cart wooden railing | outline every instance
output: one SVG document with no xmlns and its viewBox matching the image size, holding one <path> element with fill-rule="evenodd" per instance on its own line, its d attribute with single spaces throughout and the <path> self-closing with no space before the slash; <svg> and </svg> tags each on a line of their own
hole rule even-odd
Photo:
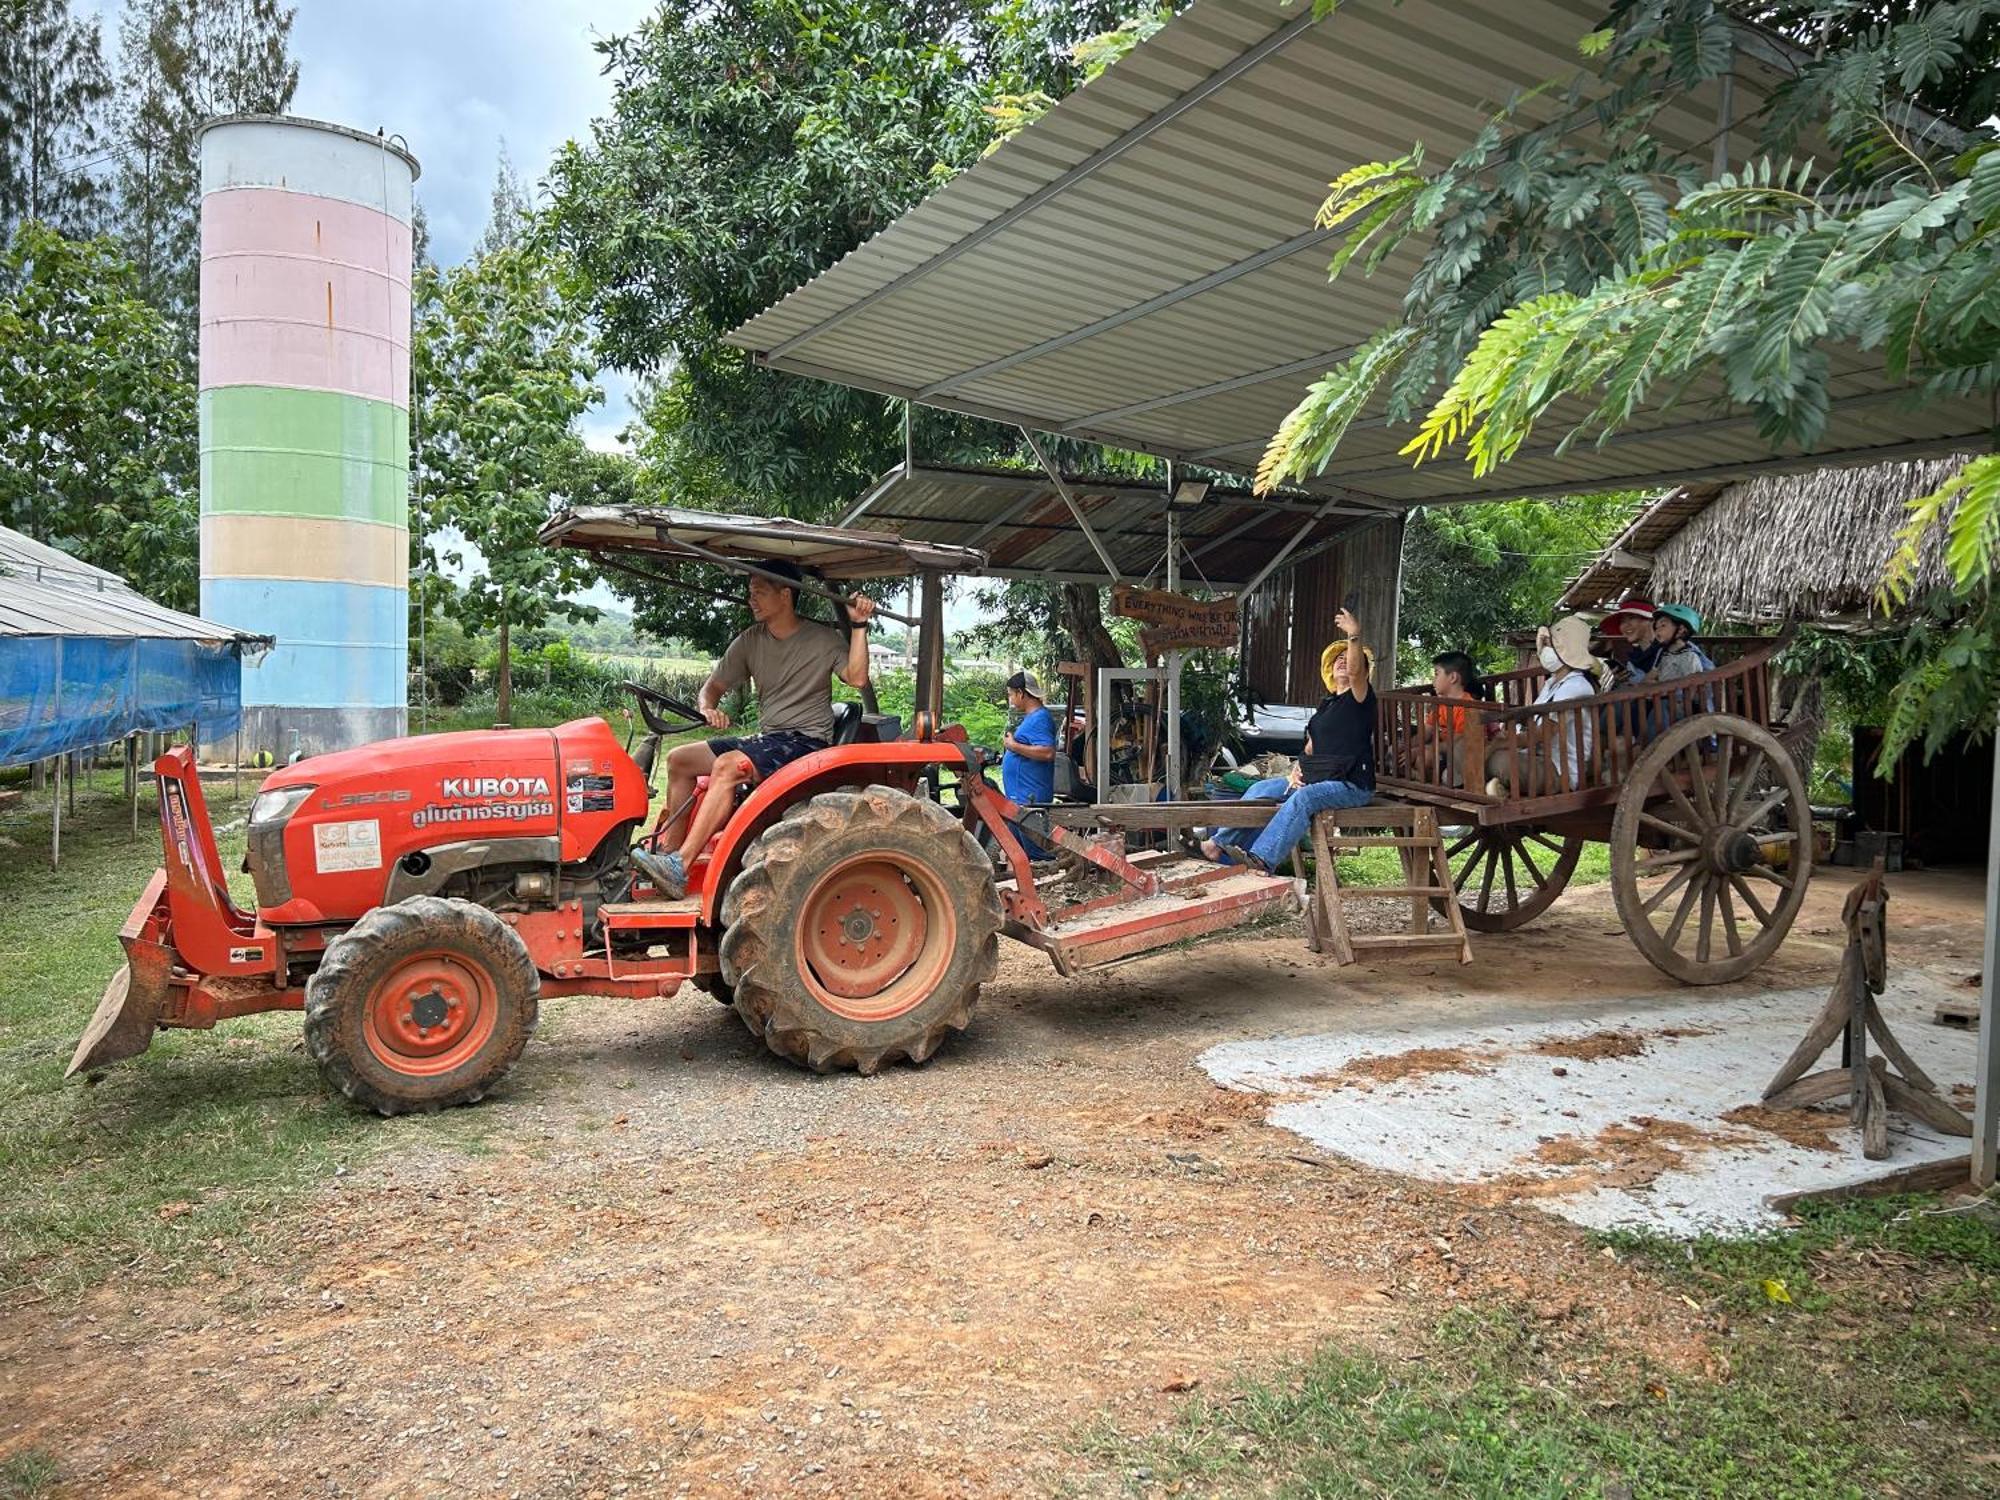
<svg viewBox="0 0 2000 1500">
<path fill-rule="evenodd" d="M 1675 724 L 1706 713 L 1730 714 L 1768 728 L 1771 722 L 1770 663 L 1783 638 L 1753 638 L 1741 654 L 1709 672 L 1541 705 L 1533 703 L 1548 675 L 1538 666 L 1491 677 L 1494 701 L 1439 700 L 1428 687 L 1384 690 L 1378 719 L 1377 784 L 1385 794 L 1451 806 L 1481 826 L 1517 822 L 1607 823 L 1627 776 L 1647 746 Z M 1494 767 L 1499 788 L 1488 793 L 1488 752 L 1496 748 L 1513 748 Z"/>
</svg>

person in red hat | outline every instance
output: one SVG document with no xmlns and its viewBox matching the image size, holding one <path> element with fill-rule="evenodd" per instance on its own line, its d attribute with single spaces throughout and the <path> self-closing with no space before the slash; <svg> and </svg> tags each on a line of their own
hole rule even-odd
<svg viewBox="0 0 2000 1500">
<path fill-rule="evenodd" d="M 1664 648 L 1654 637 L 1655 606 L 1642 598 L 1626 598 L 1602 618 L 1597 628 L 1600 636 L 1609 638 L 1609 653 L 1616 686 L 1628 686 L 1645 681 L 1655 667 Z"/>
</svg>

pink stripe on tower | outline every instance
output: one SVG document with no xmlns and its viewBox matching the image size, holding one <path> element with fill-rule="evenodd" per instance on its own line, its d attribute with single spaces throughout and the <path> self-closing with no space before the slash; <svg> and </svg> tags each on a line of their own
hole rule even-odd
<svg viewBox="0 0 2000 1500">
<path fill-rule="evenodd" d="M 407 408 L 409 401 L 410 357 L 408 346 L 307 322 L 286 324 L 269 321 L 205 321 L 200 327 L 199 356 L 202 389 L 234 385 L 266 385 L 351 394 Z"/>
<path fill-rule="evenodd" d="M 202 388 L 253 384 L 340 392 L 408 407 L 411 228 L 389 214 L 360 204 L 273 187 L 251 186 L 212 192 L 204 199 L 202 232 L 200 366 Z"/>
<path fill-rule="evenodd" d="M 202 204 L 201 247 L 203 258 L 241 253 L 300 255 L 381 269 L 386 254 L 390 266 L 408 266 L 412 251 L 411 227 L 378 209 L 335 199 L 269 187 L 241 187 L 209 193 Z"/>
</svg>

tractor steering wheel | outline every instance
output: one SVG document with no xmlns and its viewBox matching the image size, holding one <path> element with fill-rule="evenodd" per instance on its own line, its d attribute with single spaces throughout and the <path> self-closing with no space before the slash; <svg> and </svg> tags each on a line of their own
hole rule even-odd
<svg viewBox="0 0 2000 1500">
<path fill-rule="evenodd" d="M 696 708 L 680 700 L 634 681 L 626 680 L 618 686 L 632 695 L 639 713 L 649 730 L 659 735 L 671 735 L 702 726 L 707 722 L 705 716 Z M 659 716 L 659 708 L 679 716 L 684 722 L 674 723 Z"/>
</svg>

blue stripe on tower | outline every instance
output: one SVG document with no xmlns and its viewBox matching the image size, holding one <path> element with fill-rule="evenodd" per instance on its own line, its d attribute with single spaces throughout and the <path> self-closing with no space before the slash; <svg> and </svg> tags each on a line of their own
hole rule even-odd
<svg viewBox="0 0 2000 1500">
<path fill-rule="evenodd" d="M 259 663 L 243 673 L 243 702 L 247 705 L 346 708 L 404 705 L 407 697 L 408 591 L 399 587 L 280 579 L 208 578 L 201 583 L 202 610 L 208 618 L 266 620 L 278 623 L 279 644 Z"/>
</svg>

